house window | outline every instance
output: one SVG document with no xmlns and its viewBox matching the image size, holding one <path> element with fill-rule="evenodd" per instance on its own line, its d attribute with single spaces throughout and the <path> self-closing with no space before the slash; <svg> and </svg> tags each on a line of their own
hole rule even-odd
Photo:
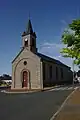
<svg viewBox="0 0 80 120">
<path fill-rule="evenodd" d="M 63 79 L 63 70 L 64 69 L 60 68 L 61 74 L 61 79 Z"/>
<path fill-rule="evenodd" d="M 43 64 L 43 80 L 45 80 L 45 75 L 46 73 L 45 68 L 46 70 L 45 66 L 46 66 L 44 62 Z"/>
<path fill-rule="evenodd" d="M 52 66 L 49 66 L 49 77 L 51 80 L 52 76 Z"/>
<path fill-rule="evenodd" d="M 58 67 L 56 67 L 56 79 L 58 79 Z"/>
</svg>

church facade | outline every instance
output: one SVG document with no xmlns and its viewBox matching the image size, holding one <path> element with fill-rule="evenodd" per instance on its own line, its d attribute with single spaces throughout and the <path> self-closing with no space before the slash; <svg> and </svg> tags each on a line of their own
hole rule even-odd
<svg viewBox="0 0 80 120">
<path fill-rule="evenodd" d="M 71 68 L 59 61 L 55 59 L 49 57 L 38 52 L 36 45 L 36 34 L 37 33 L 33 32 L 31 21 L 29 19 L 28 24 L 26 31 L 23 32 L 22 37 L 22 48 L 19 53 L 12 62 L 12 84 L 11 89 L 28 89 L 26 90 L 33 89 L 42 89 L 47 86 L 51 86 L 58 83 L 70 81 L 72 80 L 72 73 Z"/>
</svg>

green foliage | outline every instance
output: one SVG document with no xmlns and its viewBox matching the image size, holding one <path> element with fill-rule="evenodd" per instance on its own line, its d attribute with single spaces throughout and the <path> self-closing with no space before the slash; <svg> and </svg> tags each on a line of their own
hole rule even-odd
<svg viewBox="0 0 80 120">
<path fill-rule="evenodd" d="M 71 24 L 69 24 L 70 30 L 71 28 L 74 32 L 75 31 L 76 36 L 77 35 L 80 35 L 80 20 L 79 19 L 77 20 L 73 20 Z"/>
<path fill-rule="evenodd" d="M 73 34 L 71 34 L 67 31 L 65 31 L 62 36 L 62 42 L 65 44 L 67 44 L 67 47 L 73 46 L 71 45 L 74 43 L 75 39 Z"/>
<path fill-rule="evenodd" d="M 65 30 L 62 36 L 62 43 L 66 45 L 66 47 L 61 50 L 62 56 L 65 57 L 75 58 L 74 62 L 76 65 L 80 65 L 80 20 L 73 20 L 71 24 L 70 23 L 68 27 L 70 28 L 66 30 Z"/>
</svg>

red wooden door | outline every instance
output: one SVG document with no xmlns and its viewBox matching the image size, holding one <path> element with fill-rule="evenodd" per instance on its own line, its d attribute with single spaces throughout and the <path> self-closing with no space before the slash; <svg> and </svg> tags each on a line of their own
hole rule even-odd
<svg viewBox="0 0 80 120">
<path fill-rule="evenodd" d="M 28 72 L 26 71 L 24 71 L 23 74 L 23 87 L 27 87 L 28 76 Z"/>
</svg>

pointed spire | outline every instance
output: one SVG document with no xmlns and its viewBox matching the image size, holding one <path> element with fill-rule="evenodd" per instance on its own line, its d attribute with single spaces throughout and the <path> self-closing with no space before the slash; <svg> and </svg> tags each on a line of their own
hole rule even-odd
<svg viewBox="0 0 80 120">
<path fill-rule="evenodd" d="M 33 35 L 36 39 L 36 34 L 37 33 L 33 32 L 31 21 L 30 18 L 29 18 L 27 26 L 26 31 L 25 30 L 22 34 L 22 37 L 26 35 L 32 34 L 30 35 Z M 30 16 L 29 15 L 29 17 L 30 17 Z"/>
<path fill-rule="evenodd" d="M 30 20 L 29 18 L 27 27 L 26 32 L 28 34 L 33 34 L 33 32 L 32 25 Z"/>
</svg>

